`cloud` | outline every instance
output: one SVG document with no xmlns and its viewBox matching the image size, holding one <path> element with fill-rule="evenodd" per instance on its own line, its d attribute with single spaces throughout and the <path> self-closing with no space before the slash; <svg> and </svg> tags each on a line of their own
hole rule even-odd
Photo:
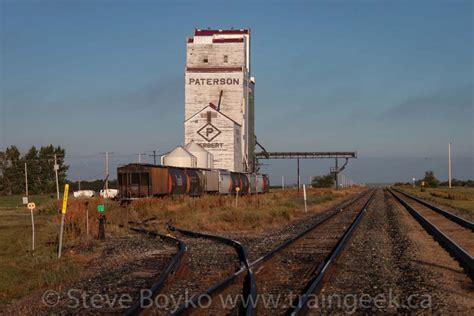
<svg viewBox="0 0 474 316">
<path fill-rule="evenodd" d="M 425 95 L 419 95 L 408 97 L 402 102 L 391 107 L 378 115 L 379 119 L 400 122 L 400 120 L 411 120 L 409 121 L 424 119 L 454 119 L 465 118 L 473 115 L 473 85 L 468 85 L 449 90 L 441 90 Z"/>
<path fill-rule="evenodd" d="M 44 117 L 53 114 L 63 116 L 79 109 L 94 114 L 113 111 L 126 113 L 131 110 L 142 110 L 159 109 L 161 113 L 167 113 L 174 111 L 176 107 L 182 107 L 184 96 L 181 77 L 176 77 L 159 78 L 138 86 L 132 86 L 132 82 L 126 83 L 122 86 L 117 84 L 105 91 L 85 93 L 80 91 L 92 91 L 90 83 L 81 83 L 82 88 L 59 93 L 54 88 L 41 86 L 32 87 L 26 86 L 4 93 L 2 100 L 3 116 L 7 116 L 12 120 L 32 111 L 41 112 Z"/>
<path fill-rule="evenodd" d="M 120 91 L 99 97 L 100 102 L 105 102 L 118 106 L 118 110 L 134 109 L 141 110 L 155 109 L 159 107 L 161 111 L 169 112 L 170 111 L 175 111 L 176 107 L 182 107 L 184 96 L 183 86 L 183 81 L 182 77 L 175 76 L 177 77 L 156 80 L 146 85 L 133 90 L 125 91 Z"/>
</svg>

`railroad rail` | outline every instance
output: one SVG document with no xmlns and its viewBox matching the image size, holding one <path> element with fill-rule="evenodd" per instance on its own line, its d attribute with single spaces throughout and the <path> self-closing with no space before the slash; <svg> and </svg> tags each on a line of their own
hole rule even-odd
<svg viewBox="0 0 474 316">
<path fill-rule="evenodd" d="M 186 244 L 182 241 L 174 237 L 161 234 L 157 233 L 157 232 L 135 227 L 131 227 L 130 230 L 139 233 L 167 240 L 173 243 L 177 246 L 178 250 L 172 258 L 170 262 L 164 271 L 160 275 L 159 279 L 151 286 L 150 290 L 152 294 L 152 299 L 156 296 L 165 283 L 169 276 L 171 274 L 176 271 L 180 264 L 182 258 L 187 250 Z M 143 309 L 143 307 L 140 300 L 135 303 L 126 310 L 122 315 L 138 315 Z M 146 220 L 145 222 L 135 224 L 145 224 Z"/>
<path fill-rule="evenodd" d="M 294 308 L 289 309 L 286 314 L 289 315 L 298 315 L 307 308 L 307 301 L 314 293 L 322 287 L 323 281 L 328 275 L 330 270 L 350 239 L 353 233 L 360 222 L 366 211 L 373 199 L 374 193 L 372 193 L 367 201 L 361 209 L 356 217 L 349 227 L 344 233 L 330 253 L 318 267 L 315 274 L 314 278 L 308 282 L 303 293 L 300 294 L 296 305 L 293 304 Z"/>
<path fill-rule="evenodd" d="M 256 296 L 256 284 L 254 275 L 249 263 L 247 251 L 245 247 L 238 241 L 218 235 L 208 234 L 181 229 L 171 225 L 166 225 L 170 231 L 176 231 L 184 235 L 196 238 L 203 238 L 226 244 L 235 248 L 240 260 L 243 265 L 239 270 L 221 282 L 202 293 L 193 297 L 189 303 L 190 306 L 197 305 L 200 296 L 210 296 L 214 295 L 227 286 L 231 284 L 235 277 L 246 271 L 247 273 L 243 284 L 243 294 L 246 299 L 251 299 L 255 300 Z M 245 315 L 252 315 L 255 313 L 251 307 L 245 310 Z M 173 314 L 181 314 L 186 308 L 183 306 Z"/>
<path fill-rule="evenodd" d="M 415 196 L 409 194 L 405 192 L 398 189 L 392 188 L 392 190 L 404 195 L 405 196 L 410 198 L 440 214 L 451 220 L 456 223 L 472 231 L 474 231 L 474 222 L 471 222 L 452 213 L 432 204 Z"/>
<path fill-rule="evenodd" d="M 395 194 L 394 190 L 390 189 L 388 190 L 408 211 L 420 224 L 429 234 L 433 236 L 436 241 L 457 260 L 468 276 L 474 281 L 474 258 L 462 247 L 456 242 L 441 231 L 441 229 L 436 226 L 432 223 L 411 205 L 399 196 L 399 194 L 404 194 L 398 191 L 397 190 L 398 194 Z M 445 215 L 441 213 L 443 216 Z"/>
<path fill-rule="evenodd" d="M 320 284 L 332 264 L 343 249 L 349 238 L 362 217 L 374 194 L 375 190 L 369 190 L 363 192 L 356 197 L 337 206 L 332 208 L 324 213 L 322 219 L 313 225 L 291 238 L 285 241 L 264 255 L 253 262 L 237 271 L 232 275 L 214 285 L 203 293 L 193 298 L 193 302 L 198 301 L 199 297 L 203 297 L 223 290 L 235 281 L 239 277 L 240 277 L 246 272 L 252 276 L 257 268 L 288 247 L 304 237 L 331 219 L 340 214 L 342 210 L 349 207 L 365 197 L 369 197 L 363 208 L 359 212 L 355 219 L 345 233 L 337 243 L 325 260 L 316 268 L 317 274 L 315 278 L 311 279 L 311 284 L 316 282 L 316 286 Z M 255 308 L 254 304 L 245 304 L 239 314 L 251 315 L 255 314 Z M 185 303 L 179 307 L 173 315 L 180 315 L 189 312 L 193 304 Z M 308 291 L 316 289 L 308 286 L 304 289 Z M 298 314 L 299 310 L 290 311 L 295 314 Z M 314 281 L 318 276 L 320 276 L 320 280 Z M 251 295 L 255 298 L 256 291 Z M 305 304 L 302 301 L 301 308 Z M 250 302 L 257 302 L 255 300 Z"/>
</svg>

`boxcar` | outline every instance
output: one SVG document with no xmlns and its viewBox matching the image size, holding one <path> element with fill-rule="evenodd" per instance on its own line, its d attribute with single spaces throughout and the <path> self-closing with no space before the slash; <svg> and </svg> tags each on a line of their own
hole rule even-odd
<svg viewBox="0 0 474 316">
<path fill-rule="evenodd" d="M 118 174 L 117 174 L 120 197 L 126 199 L 143 197 L 155 195 L 157 196 L 168 194 L 168 168 L 164 167 L 145 164 L 128 164 L 117 169 Z"/>
<path fill-rule="evenodd" d="M 184 169 L 178 168 L 145 164 L 132 163 L 124 166 L 118 167 L 117 173 L 120 194 L 120 198 L 127 199 L 155 196 L 174 195 L 184 194 L 189 193 L 187 176 Z"/>
</svg>

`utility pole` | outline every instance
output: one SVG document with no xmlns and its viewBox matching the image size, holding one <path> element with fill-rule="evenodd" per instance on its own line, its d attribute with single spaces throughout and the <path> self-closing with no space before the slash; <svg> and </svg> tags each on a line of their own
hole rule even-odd
<svg viewBox="0 0 474 316">
<path fill-rule="evenodd" d="M 306 214 L 307 212 L 307 202 L 306 187 L 304 183 L 303 185 L 303 192 L 305 211 Z"/>
<path fill-rule="evenodd" d="M 339 188 L 338 173 L 338 160 L 336 157 L 335 162 L 335 180 L 336 190 L 340 189 Z"/>
<path fill-rule="evenodd" d="M 106 179 L 105 188 L 106 192 L 108 192 L 108 186 L 109 170 L 109 152 L 105 152 L 105 175 Z"/>
<path fill-rule="evenodd" d="M 156 150 L 154 150 L 150 151 L 154 154 L 150 155 L 152 154 L 147 154 L 147 156 L 153 156 L 153 161 L 155 166 L 156 164 L 156 159 L 157 153 L 156 155 Z"/>
<path fill-rule="evenodd" d="M 451 188 L 451 179 L 452 175 L 451 171 L 451 142 L 449 142 L 448 147 L 448 176 L 449 188 Z"/>
<path fill-rule="evenodd" d="M 80 192 L 81 188 L 81 180 L 80 173 L 78 173 L 78 189 Z"/>
<path fill-rule="evenodd" d="M 57 195 L 57 200 L 61 199 L 60 198 L 59 193 L 59 184 L 58 175 L 59 165 L 57 163 L 57 154 L 54 154 L 54 167 L 56 183 Z"/>
<path fill-rule="evenodd" d="M 24 165 L 25 169 L 25 189 L 26 197 L 28 197 L 28 179 L 27 168 L 27 164 L 26 161 Z"/>
<path fill-rule="evenodd" d="M 282 189 L 284 189 L 285 188 L 284 183 L 284 176 L 282 176 Z"/>
<path fill-rule="evenodd" d="M 300 161 L 298 157 L 297 160 L 297 183 L 298 193 L 300 189 Z"/>
</svg>

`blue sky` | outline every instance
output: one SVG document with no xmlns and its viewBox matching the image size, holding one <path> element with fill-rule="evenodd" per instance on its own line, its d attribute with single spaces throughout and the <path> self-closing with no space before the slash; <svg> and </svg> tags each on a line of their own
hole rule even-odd
<svg viewBox="0 0 474 316">
<path fill-rule="evenodd" d="M 0 148 L 15 144 L 24 150 L 31 145 L 61 144 L 71 156 L 71 179 L 81 172 L 83 178 L 94 177 L 103 167 L 101 152 L 112 151 L 112 165 L 137 160 L 137 153 L 152 150 L 166 151 L 183 142 L 185 39 L 195 27 L 228 28 L 250 27 L 252 31 L 252 72 L 256 79 L 256 130 L 259 141 L 272 151 L 299 150 L 303 151 L 356 150 L 360 158 L 348 166 L 347 175 L 358 181 L 368 182 L 397 181 L 420 175 L 429 167 L 445 178 L 445 159 L 448 141 L 453 141 L 454 175 L 459 178 L 474 177 L 473 40 L 473 1 L 310 1 L 241 1 L 228 4 L 219 1 L 1 1 L 1 93 Z M 293 161 L 270 161 L 266 169 L 275 179 L 285 175 L 290 181 L 294 180 Z M 308 161 L 303 164 L 303 177 L 328 171 L 329 161 Z"/>
</svg>

